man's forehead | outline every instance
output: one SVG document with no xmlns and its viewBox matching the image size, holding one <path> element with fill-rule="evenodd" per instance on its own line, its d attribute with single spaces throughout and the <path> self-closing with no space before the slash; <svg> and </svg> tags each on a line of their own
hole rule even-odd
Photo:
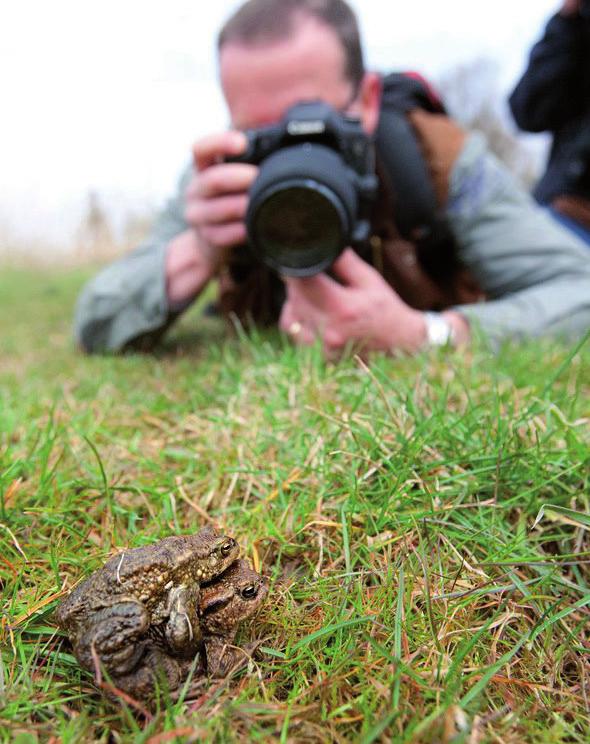
<svg viewBox="0 0 590 744">
<path fill-rule="evenodd" d="M 226 43 L 220 52 L 220 70 L 222 87 L 234 125 L 240 128 L 259 126 L 279 119 L 290 106 L 297 101 L 321 98 L 337 106 L 345 99 L 351 85 L 345 75 L 345 57 L 343 48 L 332 29 L 313 19 L 308 19 L 296 25 L 291 36 L 287 39 L 254 45 L 231 42 Z"/>
</svg>

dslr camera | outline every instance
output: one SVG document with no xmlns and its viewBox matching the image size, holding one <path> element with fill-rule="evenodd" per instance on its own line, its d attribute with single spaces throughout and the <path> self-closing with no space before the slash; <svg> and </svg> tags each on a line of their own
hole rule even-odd
<svg viewBox="0 0 590 744">
<path fill-rule="evenodd" d="M 377 192 L 374 144 L 364 131 L 359 120 L 342 114 L 323 101 L 301 102 L 289 109 L 283 119 L 274 125 L 246 131 L 248 146 L 244 155 L 229 158 L 227 162 L 243 162 L 261 166 L 259 173 L 250 190 L 246 222 L 249 243 L 256 256 L 268 266 L 286 276 L 303 277 L 313 275 L 329 267 L 346 246 L 361 248 L 369 237 L 371 205 Z"/>
</svg>

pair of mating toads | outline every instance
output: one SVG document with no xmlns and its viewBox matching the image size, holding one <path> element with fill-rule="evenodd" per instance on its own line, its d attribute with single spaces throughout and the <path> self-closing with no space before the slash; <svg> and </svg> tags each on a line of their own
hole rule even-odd
<svg viewBox="0 0 590 744">
<path fill-rule="evenodd" d="M 235 540 L 208 527 L 193 535 L 168 537 L 154 544 L 126 551 L 110 559 L 104 566 L 75 588 L 56 610 L 56 620 L 71 640 L 75 656 L 83 667 L 97 674 L 105 672 L 116 687 L 138 700 L 151 700 L 159 684 L 174 692 L 182 685 L 199 655 L 202 669 L 210 676 L 225 676 L 245 654 L 232 646 L 239 624 L 257 611 L 269 591 L 264 578 L 251 569 L 246 560 L 239 558 L 239 548 Z"/>
</svg>

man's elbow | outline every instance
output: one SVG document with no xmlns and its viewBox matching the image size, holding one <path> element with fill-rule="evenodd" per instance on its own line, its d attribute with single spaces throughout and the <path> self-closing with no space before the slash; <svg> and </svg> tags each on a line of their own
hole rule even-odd
<svg viewBox="0 0 590 744">
<path fill-rule="evenodd" d="M 88 354 L 94 354 L 117 351 L 110 342 L 110 330 L 112 323 L 112 311 L 113 305 L 112 298 L 97 297 L 92 290 L 92 286 L 88 285 L 82 292 L 77 302 L 74 317 L 74 337 L 76 344 L 81 351 Z"/>
<path fill-rule="evenodd" d="M 94 354 L 107 353 L 117 351 L 117 349 L 110 346 L 108 342 L 108 330 L 103 322 L 99 321 L 88 321 L 84 322 L 75 322 L 74 329 L 74 338 L 77 346 L 81 352 L 88 354 Z"/>
</svg>

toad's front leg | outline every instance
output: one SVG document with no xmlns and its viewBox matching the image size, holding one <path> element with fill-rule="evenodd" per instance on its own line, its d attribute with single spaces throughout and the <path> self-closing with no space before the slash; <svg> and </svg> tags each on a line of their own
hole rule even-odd
<svg viewBox="0 0 590 744">
<path fill-rule="evenodd" d="M 164 636 L 167 649 L 171 655 L 183 658 L 194 658 L 202 646 L 202 636 L 197 611 L 199 596 L 199 588 L 197 584 L 193 586 L 182 585 L 173 588 L 170 592 L 168 603 L 168 618 L 164 625 Z"/>
</svg>

